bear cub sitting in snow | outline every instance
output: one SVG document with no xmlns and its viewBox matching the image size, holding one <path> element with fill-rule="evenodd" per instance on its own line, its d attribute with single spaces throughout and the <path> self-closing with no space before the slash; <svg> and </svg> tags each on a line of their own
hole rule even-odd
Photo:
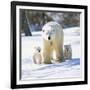
<svg viewBox="0 0 90 90">
<path fill-rule="evenodd" d="M 33 60 L 34 64 L 41 64 L 41 59 L 42 61 L 41 54 L 41 48 L 39 47 L 35 47 L 33 51 Z"/>
<path fill-rule="evenodd" d="M 71 61 L 72 57 L 72 50 L 71 45 L 64 45 L 64 59 L 70 59 Z"/>
</svg>

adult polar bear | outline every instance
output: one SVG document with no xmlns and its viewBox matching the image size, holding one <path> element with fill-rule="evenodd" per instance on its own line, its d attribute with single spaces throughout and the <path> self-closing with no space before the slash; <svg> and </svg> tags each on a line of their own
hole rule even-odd
<svg viewBox="0 0 90 90">
<path fill-rule="evenodd" d="M 52 59 L 56 62 L 62 62 L 63 60 L 63 38 L 64 40 L 63 30 L 61 26 L 59 26 L 61 25 L 56 22 L 52 21 L 50 22 L 49 22 L 43 26 L 42 31 L 42 45 L 41 49 L 42 63 L 46 64 L 50 64 Z"/>
</svg>

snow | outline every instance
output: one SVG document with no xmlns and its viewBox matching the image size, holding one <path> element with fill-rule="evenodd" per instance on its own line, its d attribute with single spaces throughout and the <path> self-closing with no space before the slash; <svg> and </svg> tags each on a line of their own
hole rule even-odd
<svg viewBox="0 0 90 90">
<path fill-rule="evenodd" d="M 66 45 L 70 44 L 72 48 L 72 58 L 71 60 L 67 60 L 64 62 L 56 64 L 42 64 L 38 65 L 33 63 L 32 56 L 32 52 L 34 47 L 36 46 L 40 46 L 41 44 L 41 32 L 32 32 L 32 36 L 25 37 L 27 36 L 22 35 L 21 42 L 22 50 L 21 57 L 22 55 L 21 60 L 21 78 L 22 80 L 41 79 L 45 79 L 60 78 L 76 78 L 81 76 L 80 58 L 80 28 L 78 27 L 72 27 L 74 28 L 70 28 L 64 29 L 64 45 Z"/>
</svg>

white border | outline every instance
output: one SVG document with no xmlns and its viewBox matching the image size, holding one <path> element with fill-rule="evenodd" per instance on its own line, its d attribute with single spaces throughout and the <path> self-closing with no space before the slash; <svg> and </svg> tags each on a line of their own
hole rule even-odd
<svg viewBox="0 0 90 90">
<path fill-rule="evenodd" d="M 80 9 L 66 8 L 58 8 L 44 7 L 29 6 L 16 6 L 16 21 L 17 25 L 16 26 L 16 42 L 17 40 L 16 44 L 17 42 L 16 48 L 17 46 L 16 50 L 17 48 L 16 52 L 17 50 L 16 54 L 17 58 L 16 56 L 17 61 L 16 59 L 17 62 L 16 67 L 17 72 L 15 73 L 17 73 L 17 77 L 16 80 L 17 78 L 16 83 L 17 85 L 26 84 L 31 84 L 46 83 L 59 82 L 63 82 L 78 81 L 84 81 L 84 47 L 83 49 L 84 45 L 84 9 Z M 19 57 L 20 56 L 19 53 L 20 52 L 19 45 L 19 41 L 20 43 L 19 36 L 19 9 L 26 9 L 39 10 L 43 10 L 58 11 L 64 11 L 77 12 L 81 12 L 80 17 L 80 33 L 81 37 L 80 35 L 81 39 L 80 37 L 81 51 L 81 56 L 80 60 L 81 66 L 81 73 L 82 71 L 81 75 L 83 75 L 79 78 L 75 78 L 61 79 L 55 79 L 45 80 L 47 79 L 43 80 L 26 80 L 28 81 L 19 80 L 19 64 L 20 66 Z"/>
</svg>

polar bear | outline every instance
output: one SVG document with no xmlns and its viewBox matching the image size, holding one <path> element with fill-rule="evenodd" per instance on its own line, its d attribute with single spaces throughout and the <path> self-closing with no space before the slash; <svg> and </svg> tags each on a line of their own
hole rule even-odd
<svg viewBox="0 0 90 90">
<path fill-rule="evenodd" d="M 64 60 L 63 57 L 63 41 L 64 37 L 63 30 L 60 24 L 59 24 L 56 22 L 52 21 L 47 23 L 43 26 L 42 31 L 42 41 L 41 50 L 42 48 L 41 53 L 42 59 L 42 63 L 46 64 L 50 64 L 51 63 L 51 59 L 52 59 L 56 62 L 62 62 Z"/>
<path fill-rule="evenodd" d="M 34 64 L 41 64 L 41 59 L 42 61 L 41 54 L 41 48 L 39 47 L 34 47 L 33 51 L 33 55 L 31 56 L 33 56 L 33 60 Z"/>
<path fill-rule="evenodd" d="M 64 45 L 64 59 L 72 59 L 72 50 L 71 45 Z"/>
</svg>

